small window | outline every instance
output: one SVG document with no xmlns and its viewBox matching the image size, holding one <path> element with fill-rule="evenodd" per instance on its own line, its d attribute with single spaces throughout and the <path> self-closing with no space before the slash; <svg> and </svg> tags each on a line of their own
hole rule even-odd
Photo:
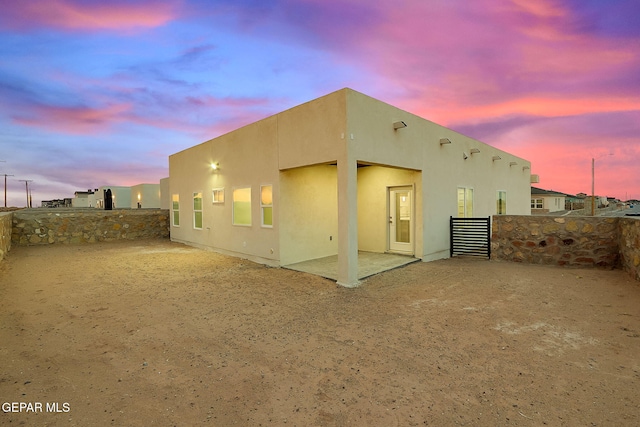
<svg viewBox="0 0 640 427">
<path fill-rule="evenodd" d="M 541 199 L 531 199 L 531 208 L 534 209 L 543 209 L 543 199 L 539 198 Z"/>
<path fill-rule="evenodd" d="M 172 222 L 173 226 L 177 226 L 176 227 L 180 225 L 180 215 L 179 208 L 180 210 L 179 201 L 179 195 L 177 194 L 173 194 L 172 197 Z"/>
<path fill-rule="evenodd" d="M 498 191 L 497 194 L 497 213 L 498 215 L 502 215 L 506 214 L 506 191 Z"/>
<path fill-rule="evenodd" d="M 458 190 L 458 217 L 463 218 L 469 218 L 473 217 L 473 189 L 469 188 L 459 187 Z"/>
<path fill-rule="evenodd" d="M 233 224 L 236 225 L 251 226 L 251 187 L 233 189 Z"/>
<path fill-rule="evenodd" d="M 212 203 L 216 204 L 217 203 L 224 203 L 224 188 L 214 188 L 212 191 Z"/>
<path fill-rule="evenodd" d="M 261 225 L 264 227 L 273 227 L 273 208 L 272 189 L 272 185 L 265 185 L 261 187 L 261 211 L 262 221 Z"/>
<path fill-rule="evenodd" d="M 193 224 L 195 229 L 202 229 L 203 225 L 203 218 L 202 205 L 203 207 L 202 192 L 197 192 L 193 194 L 193 210 L 194 220 Z"/>
</svg>

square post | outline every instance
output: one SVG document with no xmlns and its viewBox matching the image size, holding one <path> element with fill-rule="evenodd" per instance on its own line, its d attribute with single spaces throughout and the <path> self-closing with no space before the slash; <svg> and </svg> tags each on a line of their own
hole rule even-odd
<svg viewBox="0 0 640 427">
<path fill-rule="evenodd" d="M 337 162 L 338 176 L 338 235 L 339 239 L 338 244 L 338 284 L 345 287 L 357 287 L 360 283 L 358 280 L 358 239 L 357 198 L 357 161 L 350 159 L 348 152 Z"/>
</svg>

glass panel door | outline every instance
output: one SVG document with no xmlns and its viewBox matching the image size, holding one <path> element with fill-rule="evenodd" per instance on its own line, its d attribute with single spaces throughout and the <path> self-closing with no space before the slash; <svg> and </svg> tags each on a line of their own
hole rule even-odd
<svg viewBox="0 0 640 427">
<path fill-rule="evenodd" d="M 413 241 L 412 237 L 413 231 L 413 189 L 410 187 L 402 187 L 400 188 L 390 188 L 388 197 L 389 205 L 389 250 L 394 251 L 408 253 L 413 253 Z"/>
</svg>

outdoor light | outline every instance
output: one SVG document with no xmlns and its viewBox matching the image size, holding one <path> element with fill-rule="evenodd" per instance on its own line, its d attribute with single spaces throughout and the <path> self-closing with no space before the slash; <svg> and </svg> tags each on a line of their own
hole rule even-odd
<svg viewBox="0 0 640 427">
<path fill-rule="evenodd" d="M 528 170 L 531 168 L 528 166 L 523 166 L 523 171 Z"/>
<path fill-rule="evenodd" d="M 497 155 L 493 156 L 492 159 L 493 161 L 500 160 L 501 160 L 501 157 Z"/>
<path fill-rule="evenodd" d="M 509 165 L 512 166 L 518 165 L 517 164 L 517 162 L 512 161 L 512 163 L 511 161 Z"/>
<path fill-rule="evenodd" d="M 440 138 L 439 143 L 440 141 L 440 145 L 451 144 L 451 141 L 447 138 Z"/>
<path fill-rule="evenodd" d="M 403 121 L 398 121 L 393 123 L 394 130 L 397 130 L 402 128 L 406 128 L 407 126 L 407 124 Z"/>
<path fill-rule="evenodd" d="M 475 154 L 480 153 L 480 150 L 476 148 L 472 148 L 470 151 L 471 154 Z"/>
<path fill-rule="evenodd" d="M 212 161 L 211 166 L 212 170 L 218 170 L 219 168 L 219 163 L 213 163 Z"/>
</svg>

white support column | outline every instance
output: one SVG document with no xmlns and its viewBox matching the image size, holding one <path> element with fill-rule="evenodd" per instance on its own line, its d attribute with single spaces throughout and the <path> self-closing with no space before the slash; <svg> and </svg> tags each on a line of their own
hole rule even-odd
<svg viewBox="0 0 640 427">
<path fill-rule="evenodd" d="M 360 283 L 358 280 L 358 240 L 357 199 L 357 162 L 351 159 L 347 151 L 342 159 L 338 159 L 337 165 L 338 173 L 338 276 L 337 284 L 346 287 L 357 287 Z"/>
</svg>

